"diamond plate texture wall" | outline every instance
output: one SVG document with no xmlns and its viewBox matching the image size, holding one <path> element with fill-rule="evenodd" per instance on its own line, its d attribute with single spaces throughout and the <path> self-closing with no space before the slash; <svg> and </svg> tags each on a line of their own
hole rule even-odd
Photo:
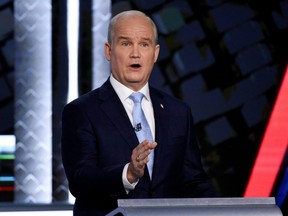
<svg viewBox="0 0 288 216">
<path fill-rule="evenodd" d="M 93 56 L 92 54 L 93 74 L 93 88 L 99 87 L 106 80 L 110 74 L 109 64 L 104 54 L 104 45 L 107 40 L 107 35 L 109 22 L 111 17 L 111 1 L 105 1 L 93 0 L 92 3 L 92 32 L 93 38 L 92 36 L 93 44 L 92 50 Z"/>
<path fill-rule="evenodd" d="M 19 0 L 14 0 L 14 7 L 15 29 L 15 131 L 17 146 L 16 144 L 15 175 L 15 201 L 29 203 L 51 203 L 52 192 L 52 166 L 51 162 L 52 154 L 52 144 L 51 119 L 52 113 L 51 66 L 51 0 L 31 0 L 27 1 Z"/>
</svg>

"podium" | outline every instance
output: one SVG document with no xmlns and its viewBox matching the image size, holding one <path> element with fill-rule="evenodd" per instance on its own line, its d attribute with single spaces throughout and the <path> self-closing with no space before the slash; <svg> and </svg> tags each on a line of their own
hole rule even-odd
<svg viewBox="0 0 288 216">
<path fill-rule="evenodd" d="M 118 207 L 106 216 L 178 216 L 243 216 L 241 215 L 250 216 L 283 216 L 280 208 L 276 205 L 274 197 L 270 197 L 266 198 L 209 198 L 165 199 L 118 199 Z"/>
</svg>

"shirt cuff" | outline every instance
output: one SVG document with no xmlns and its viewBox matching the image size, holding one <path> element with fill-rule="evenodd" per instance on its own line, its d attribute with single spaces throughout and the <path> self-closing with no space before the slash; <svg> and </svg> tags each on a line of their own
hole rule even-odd
<svg viewBox="0 0 288 216">
<path fill-rule="evenodd" d="M 128 180 L 127 177 L 127 172 L 129 164 L 128 162 L 124 167 L 122 174 L 122 181 L 127 194 L 132 190 L 134 190 L 135 187 L 139 181 L 140 180 L 136 180 L 138 181 L 131 184 Z"/>
</svg>

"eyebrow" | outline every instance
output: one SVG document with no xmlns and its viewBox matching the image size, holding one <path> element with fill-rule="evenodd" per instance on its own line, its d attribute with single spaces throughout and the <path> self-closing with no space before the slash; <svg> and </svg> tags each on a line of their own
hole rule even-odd
<svg viewBox="0 0 288 216">
<path fill-rule="evenodd" d="M 117 40 L 117 41 L 124 40 L 131 40 L 131 38 L 129 37 L 123 36 L 119 36 Z M 147 41 L 152 44 L 153 44 L 153 42 L 151 38 L 147 37 L 142 37 L 141 40 Z"/>
</svg>

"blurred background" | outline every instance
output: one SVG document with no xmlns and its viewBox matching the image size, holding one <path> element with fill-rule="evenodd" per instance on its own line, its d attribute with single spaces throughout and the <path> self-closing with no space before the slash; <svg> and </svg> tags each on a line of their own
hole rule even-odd
<svg viewBox="0 0 288 216">
<path fill-rule="evenodd" d="M 288 157 L 287 153 L 288 137 L 288 87 L 287 67 L 288 59 L 288 0 L 265 1 L 243 0 L 114 0 L 110 1 L 90 0 L 42 0 L 0 0 L 0 203 L 44 203 L 49 204 L 70 203 L 69 193 L 60 155 L 61 121 L 61 113 L 64 105 L 69 101 L 101 85 L 110 74 L 108 62 L 104 58 L 103 48 L 106 40 L 107 26 L 111 16 L 125 10 L 134 9 L 141 10 L 151 17 L 157 25 L 159 33 L 160 55 L 153 72 L 150 83 L 168 93 L 188 103 L 192 110 L 205 168 L 213 183 L 223 197 L 275 197 L 277 205 L 282 209 L 284 215 L 288 215 Z M 269 130 L 269 125 L 277 126 L 276 130 Z"/>
</svg>

